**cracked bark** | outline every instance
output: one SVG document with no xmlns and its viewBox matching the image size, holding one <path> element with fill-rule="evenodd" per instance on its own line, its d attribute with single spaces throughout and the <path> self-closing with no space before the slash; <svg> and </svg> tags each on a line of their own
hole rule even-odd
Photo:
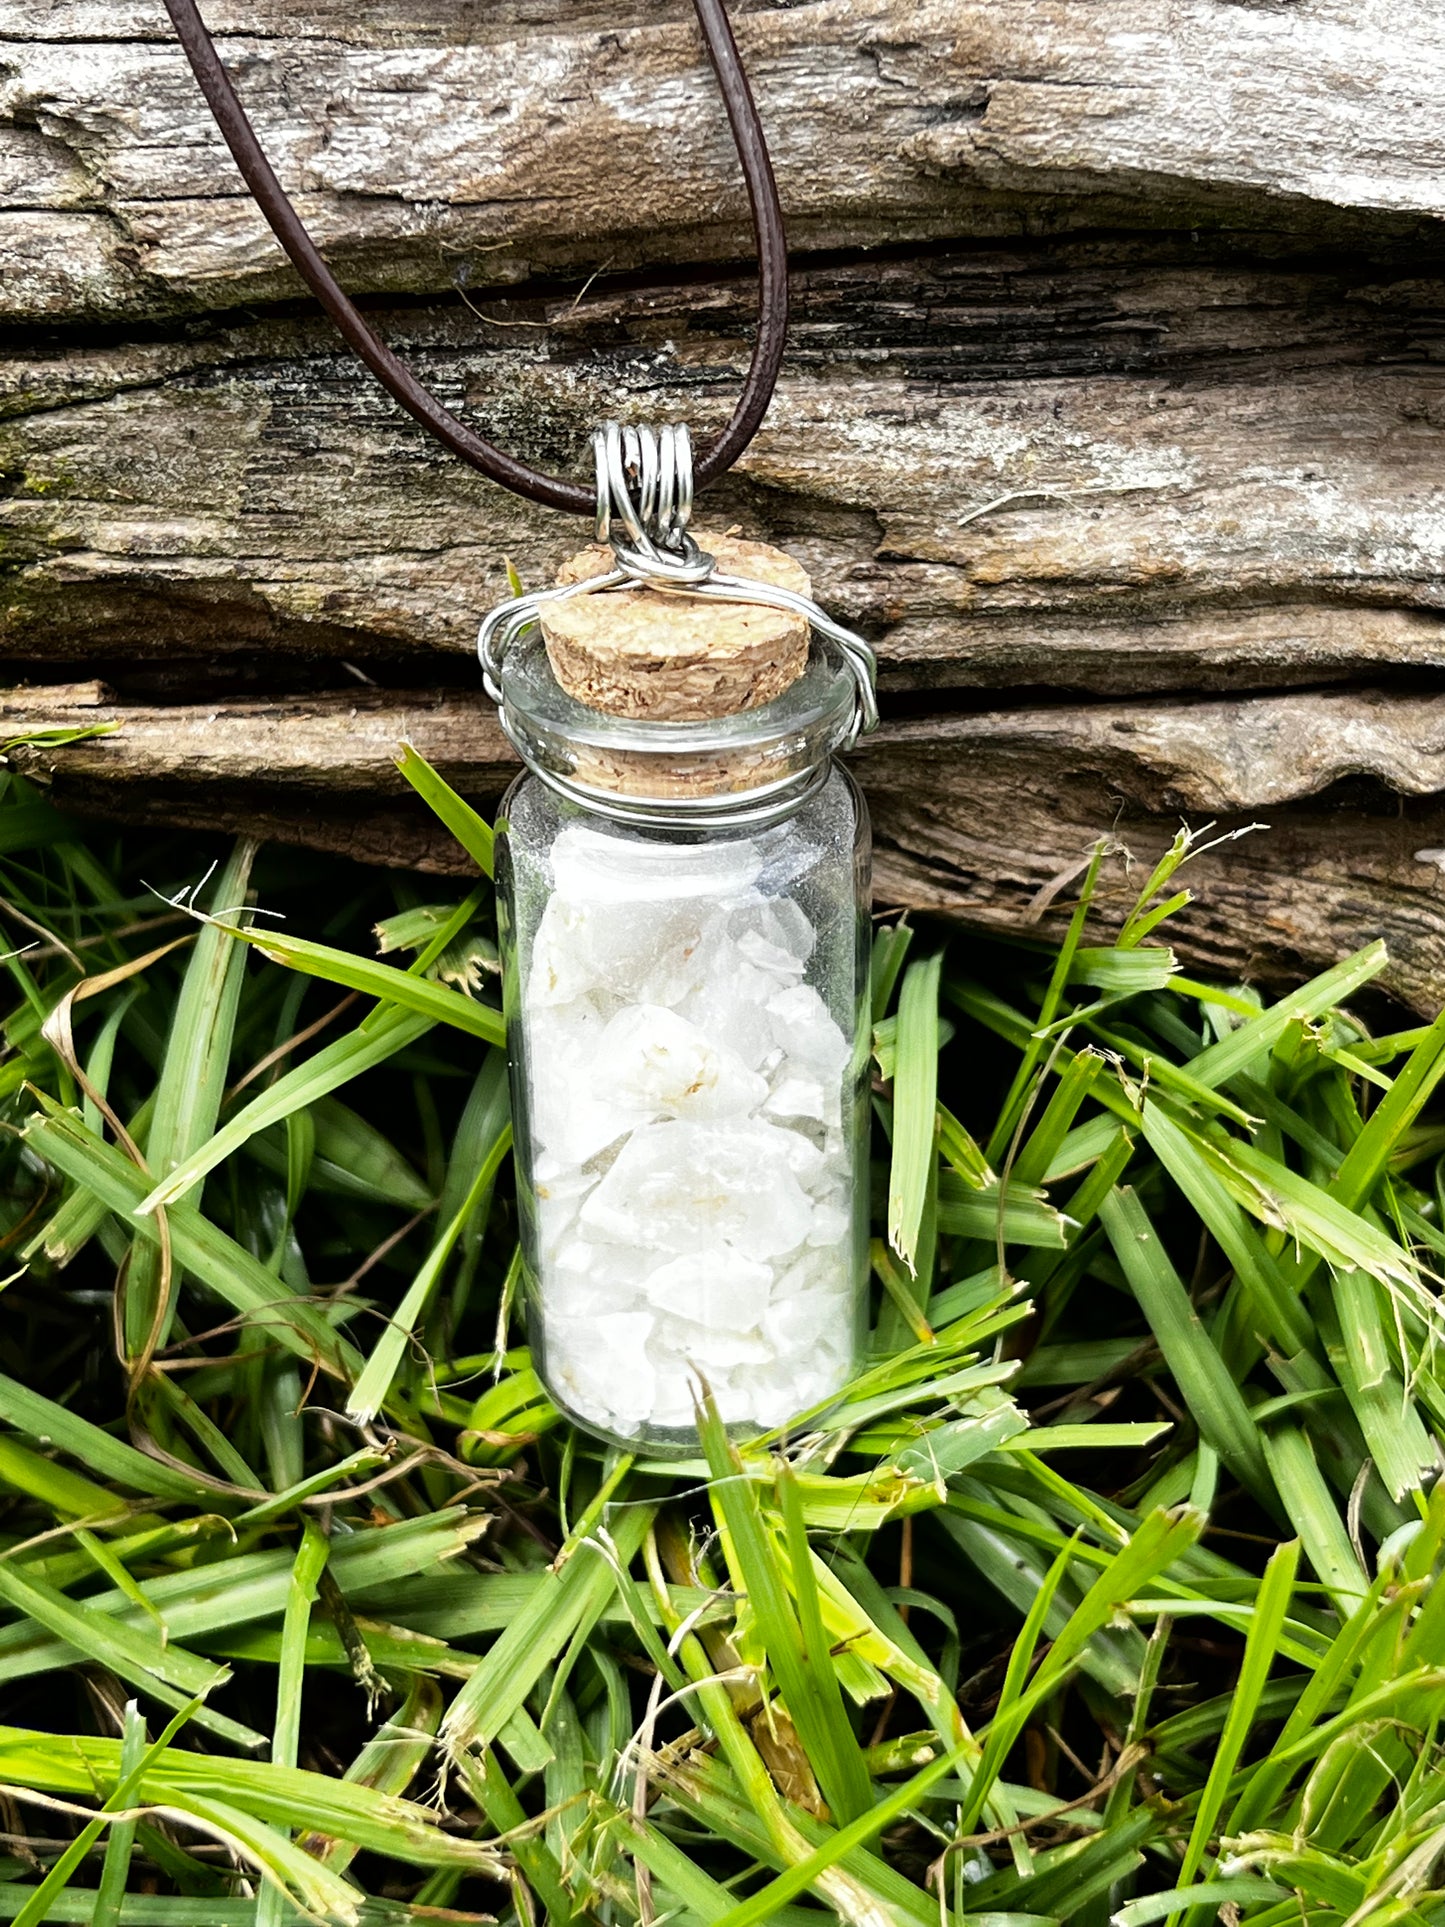
<svg viewBox="0 0 1445 1927">
<path fill-rule="evenodd" d="M 1270 977 L 1316 966 L 1383 932 L 1399 992 L 1432 1013 L 1445 996 L 1445 877 L 1429 852 L 1445 846 L 1444 125 L 1436 125 L 1445 24 L 1403 0 L 1307 0 L 1267 10 L 1193 0 L 1153 13 L 1127 0 L 818 1 L 751 11 L 738 20 L 799 247 L 794 336 L 780 395 L 755 448 L 700 513 L 794 548 L 826 602 L 878 642 L 887 727 L 856 759 L 878 822 L 880 897 L 1007 929 L 1100 832 L 1151 860 L 1181 818 L 1271 825 L 1202 864 L 1181 945 L 1201 966 Z M 0 54 L 0 626 L 0 728 L 115 717 L 115 735 L 20 759 L 66 803 L 145 821 L 233 824 L 371 858 L 444 867 L 453 859 L 394 779 L 389 752 L 406 734 L 478 797 L 496 796 L 509 770 L 470 658 L 478 612 L 504 590 L 504 558 L 542 582 L 579 530 L 501 495 L 430 446 L 354 366 L 297 292 L 211 131 L 158 7 L 10 0 Z M 597 9 L 579 0 L 280 6 L 208 9 L 279 166 L 347 280 L 447 401 L 531 460 L 573 469 L 603 414 L 721 424 L 746 357 L 751 298 L 733 162 L 685 5 Z"/>
</svg>

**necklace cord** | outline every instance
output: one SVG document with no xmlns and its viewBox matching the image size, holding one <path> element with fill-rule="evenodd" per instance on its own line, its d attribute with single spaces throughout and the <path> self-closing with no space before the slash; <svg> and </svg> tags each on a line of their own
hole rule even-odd
<svg viewBox="0 0 1445 1927">
<path fill-rule="evenodd" d="M 251 193 L 287 255 L 351 348 L 401 406 L 451 451 L 495 482 L 544 506 L 593 516 L 596 500 L 593 488 L 547 475 L 499 449 L 458 420 L 375 333 L 334 278 L 268 161 L 193 0 L 164 0 L 171 21 L 221 133 Z M 783 352 L 787 326 L 787 247 L 781 207 L 762 125 L 722 0 L 692 0 L 720 88 L 747 187 L 758 257 L 759 317 L 750 366 L 731 419 L 721 435 L 698 457 L 697 480 L 702 486 L 730 468 L 750 443 L 770 404 Z"/>
</svg>

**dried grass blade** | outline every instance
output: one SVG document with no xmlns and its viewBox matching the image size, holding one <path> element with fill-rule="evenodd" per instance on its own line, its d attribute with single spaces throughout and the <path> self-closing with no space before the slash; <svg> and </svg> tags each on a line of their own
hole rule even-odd
<svg viewBox="0 0 1445 1927">
<path fill-rule="evenodd" d="M 909 965 L 900 991 L 894 1076 L 893 1153 L 890 1168 L 888 1214 L 888 1241 L 910 1272 L 915 1274 L 931 1166 L 937 1162 L 938 1003 L 942 953 Z"/>
</svg>

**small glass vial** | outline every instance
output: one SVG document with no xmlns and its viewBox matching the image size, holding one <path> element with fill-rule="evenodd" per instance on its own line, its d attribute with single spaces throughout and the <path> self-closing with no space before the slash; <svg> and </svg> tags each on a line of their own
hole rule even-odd
<svg viewBox="0 0 1445 1927">
<path fill-rule="evenodd" d="M 668 661 L 638 674 L 636 648 L 603 695 L 627 715 L 577 700 L 553 673 L 561 657 L 575 686 L 600 687 L 611 625 L 633 630 L 641 598 L 664 627 L 688 609 L 696 640 L 698 604 L 638 587 L 588 598 L 590 681 L 551 628 L 515 623 L 497 684 L 504 726 L 529 767 L 508 792 L 498 822 L 498 883 L 529 1333 L 536 1370 L 562 1412 L 598 1437 L 656 1455 L 697 1453 L 696 1405 L 705 1385 L 734 1437 L 781 1429 L 833 1400 L 855 1371 L 866 1309 L 869 828 L 862 795 L 833 754 L 857 732 L 857 669 L 843 649 L 804 626 L 795 677 L 770 699 L 723 715 L 696 716 L 697 650 L 692 647 L 685 702 Z M 702 704 L 729 700 L 727 664 Z"/>
</svg>

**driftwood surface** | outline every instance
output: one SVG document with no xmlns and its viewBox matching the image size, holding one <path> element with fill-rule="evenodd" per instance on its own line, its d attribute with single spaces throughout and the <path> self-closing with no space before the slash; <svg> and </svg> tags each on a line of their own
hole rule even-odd
<svg viewBox="0 0 1445 1927">
<path fill-rule="evenodd" d="M 855 757 L 876 816 L 879 898 L 1013 929 L 1100 833 L 1150 863 L 1181 822 L 1269 826 L 1201 861 L 1179 945 L 1198 965 L 1268 978 L 1317 967 L 1384 933 L 1398 991 L 1432 1013 L 1445 997 L 1445 13 L 1410 0 L 990 0 L 807 0 L 737 11 L 737 30 L 772 141 L 795 248 L 795 330 L 775 408 L 740 468 L 704 500 L 698 520 L 784 543 L 806 563 L 821 599 L 878 645 L 886 725 Z M 454 859 L 393 772 L 391 751 L 406 736 L 473 795 L 494 798 L 512 770 L 471 655 L 478 613 L 505 592 L 505 560 L 540 585 L 583 531 L 495 490 L 429 442 L 336 343 L 248 202 L 157 4 L 0 0 L 0 682 L 0 742 L 26 729 L 119 719 L 115 734 L 16 757 L 65 804 L 139 821 L 239 826 L 355 855 L 445 870 Z M 342 276 L 451 406 L 530 459 L 576 473 L 600 417 L 722 423 L 746 361 L 753 306 L 744 203 L 723 119 L 687 6 L 560 0 L 212 3 L 206 11 L 277 166 Z M 1123 907 L 1129 883 L 1116 863 L 1106 906 Z"/>
</svg>

